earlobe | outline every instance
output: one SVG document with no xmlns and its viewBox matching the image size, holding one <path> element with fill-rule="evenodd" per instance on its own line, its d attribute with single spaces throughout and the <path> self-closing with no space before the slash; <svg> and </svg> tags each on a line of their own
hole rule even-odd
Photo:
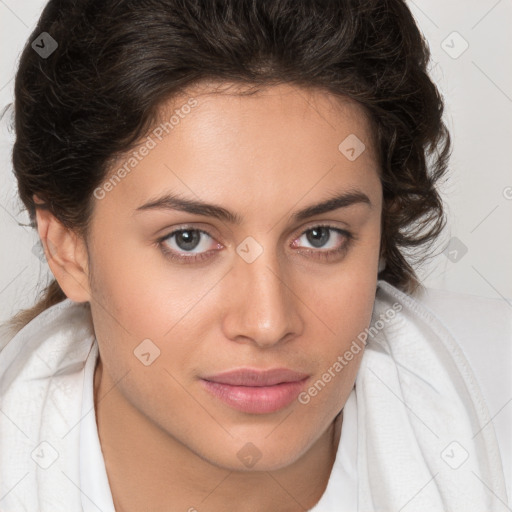
<svg viewBox="0 0 512 512">
<path fill-rule="evenodd" d="M 83 239 L 73 231 L 67 228 L 47 209 L 36 207 L 37 229 L 49 266 L 59 285 L 68 298 L 76 302 L 90 302 L 90 292 L 87 253 Z M 43 203 L 34 194 L 35 205 Z"/>
</svg>

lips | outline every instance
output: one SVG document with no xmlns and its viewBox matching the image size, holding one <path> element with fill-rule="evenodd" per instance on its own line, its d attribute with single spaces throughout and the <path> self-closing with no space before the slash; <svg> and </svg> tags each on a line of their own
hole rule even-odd
<svg viewBox="0 0 512 512">
<path fill-rule="evenodd" d="M 310 375 L 284 368 L 277 368 L 268 370 L 248 369 L 238 369 L 211 376 L 203 377 L 201 381 L 205 390 L 231 407 L 246 413 L 261 414 L 275 412 L 287 406 L 295 399 Z"/>
<path fill-rule="evenodd" d="M 284 368 L 277 368 L 268 370 L 246 369 L 238 369 L 207 377 L 204 377 L 204 380 L 235 386 L 251 386 L 255 387 L 272 386 L 280 383 L 300 381 L 309 375 L 297 372 Z"/>
</svg>

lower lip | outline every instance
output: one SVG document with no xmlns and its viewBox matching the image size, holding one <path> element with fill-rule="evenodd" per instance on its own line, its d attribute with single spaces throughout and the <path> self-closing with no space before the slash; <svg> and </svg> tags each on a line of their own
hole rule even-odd
<svg viewBox="0 0 512 512">
<path fill-rule="evenodd" d="M 219 398 L 228 405 L 236 409 L 247 413 L 262 414 L 275 412 L 287 406 L 295 400 L 308 377 L 299 381 L 281 383 L 276 385 L 260 387 L 236 386 L 204 380 L 202 382 L 208 392 Z"/>
</svg>

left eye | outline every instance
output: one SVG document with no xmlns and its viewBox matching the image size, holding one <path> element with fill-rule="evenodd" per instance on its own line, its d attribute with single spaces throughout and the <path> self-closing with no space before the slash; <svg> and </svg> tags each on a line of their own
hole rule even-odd
<svg viewBox="0 0 512 512">
<path fill-rule="evenodd" d="M 298 240 L 305 238 L 307 242 L 314 246 L 313 248 L 331 249 L 335 248 L 339 245 L 339 239 L 346 238 L 342 230 L 327 226 L 317 226 L 304 232 Z M 336 233 L 334 237 L 330 236 L 332 232 Z M 298 247 L 294 240 L 293 247 Z M 324 245 L 329 243 L 329 246 Z M 337 238 L 338 242 L 335 242 Z"/>
</svg>

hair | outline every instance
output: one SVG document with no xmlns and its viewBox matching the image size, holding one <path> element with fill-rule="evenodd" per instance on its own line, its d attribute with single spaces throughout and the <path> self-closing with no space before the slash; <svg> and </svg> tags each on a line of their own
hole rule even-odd
<svg viewBox="0 0 512 512">
<path fill-rule="evenodd" d="M 14 115 L 16 136 L 12 157 L 19 195 L 30 216 L 32 227 L 36 227 L 35 207 L 48 209 L 64 225 L 86 238 L 93 207 L 93 192 L 106 177 L 112 160 L 132 149 L 154 126 L 163 103 L 204 81 L 252 86 L 256 88 L 283 83 L 322 90 L 341 98 L 349 98 L 361 104 L 370 120 L 379 161 L 383 191 L 381 254 L 386 266 L 377 276 L 409 294 L 422 286 L 413 267 L 423 263 L 447 221 L 436 185 L 447 169 L 451 138 L 442 118 L 444 105 L 439 91 L 428 76 L 429 48 L 404 0 L 396 0 L 50 0 L 44 10 L 21 55 L 15 81 Z M 67 298 L 54 278 L 33 307 L 19 312 L 10 321 L 17 331 L 41 312 Z M 44 59 L 30 45 L 45 31 L 58 43 L 58 47 Z M 43 200 L 43 204 L 34 204 L 34 193 Z"/>
</svg>

